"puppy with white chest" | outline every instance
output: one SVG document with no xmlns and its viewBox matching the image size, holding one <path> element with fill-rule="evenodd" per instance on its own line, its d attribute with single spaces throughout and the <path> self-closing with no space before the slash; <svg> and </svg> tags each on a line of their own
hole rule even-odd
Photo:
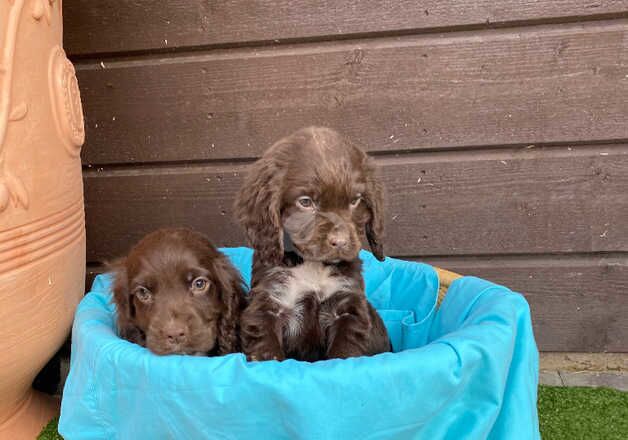
<svg viewBox="0 0 628 440">
<path fill-rule="evenodd" d="M 242 348 L 249 358 L 259 360 L 292 358 L 310 361 L 375 354 L 391 350 L 384 323 L 365 297 L 359 252 L 364 233 L 375 256 L 383 261 L 383 246 L 382 191 L 375 177 L 374 165 L 363 151 L 331 129 L 311 127 L 299 131 L 277 142 L 253 166 L 236 200 L 236 212 L 254 250 L 252 285 L 249 304 L 243 313 L 241 321 Z"/>
</svg>

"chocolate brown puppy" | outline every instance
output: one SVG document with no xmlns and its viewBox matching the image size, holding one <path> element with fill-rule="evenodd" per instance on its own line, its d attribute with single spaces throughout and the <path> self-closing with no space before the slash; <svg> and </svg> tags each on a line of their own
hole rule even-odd
<svg viewBox="0 0 628 440">
<path fill-rule="evenodd" d="M 308 361 L 373 354 L 390 350 L 390 343 L 382 320 L 366 299 L 358 254 L 361 247 L 361 238 L 364 234 L 375 256 L 383 261 L 383 243 L 382 190 L 376 178 L 374 165 L 362 150 L 332 129 L 310 126 L 274 143 L 252 167 L 236 199 L 235 210 L 254 250 L 251 301 L 242 315 L 241 330 L 242 348 L 250 359 L 281 359 L 289 357 Z"/>
<path fill-rule="evenodd" d="M 171 354 L 220 355 L 239 351 L 238 331 L 240 314 L 244 301 L 244 284 L 239 273 L 224 255 L 217 250 L 207 238 L 196 232 L 185 229 L 161 229 L 147 235 L 131 249 L 128 256 L 112 264 L 114 274 L 113 299 L 117 307 L 117 326 L 121 337 L 143 346 L 160 355 Z"/>
</svg>

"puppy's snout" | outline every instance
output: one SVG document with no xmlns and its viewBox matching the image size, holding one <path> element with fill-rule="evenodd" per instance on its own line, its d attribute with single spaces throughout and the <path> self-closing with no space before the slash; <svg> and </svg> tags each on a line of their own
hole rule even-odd
<svg viewBox="0 0 628 440">
<path fill-rule="evenodd" d="M 328 235 L 328 244 L 332 247 L 341 250 L 346 248 L 349 242 L 348 234 L 342 231 L 336 231 L 338 232 L 333 232 Z"/>
<path fill-rule="evenodd" d="M 187 337 L 187 333 L 186 329 L 184 325 L 175 321 L 171 321 L 164 327 L 163 332 L 164 336 L 169 344 L 174 345 L 182 344 L 186 341 Z"/>
</svg>

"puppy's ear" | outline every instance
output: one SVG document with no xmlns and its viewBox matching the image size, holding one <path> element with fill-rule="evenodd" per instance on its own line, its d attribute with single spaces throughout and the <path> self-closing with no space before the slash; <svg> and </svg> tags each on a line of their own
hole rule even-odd
<svg viewBox="0 0 628 440">
<path fill-rule="evenodd" d="M 113 300 L 117 309 L 117 323 L 119 334 L 122 338 L 130 340 L 135 330 L 133 323 L 133 318 L 135 314 L 130 291 L 129 292 L 125 258 L 124 257 L 107 264 L 107 268 L 113 274 Z M 134 340 L 132 342 L 138 342 Z"/>
<path fill-rule="evenodd" d="M 373 254 L 378 260 L 382 261 L 385 259 L 383 245 L 384 226 L 383 209 L 383 190 L 377 178 L 375 165 L 370 158 L 365 157 L 364 164 L 364 168 L 366 175 L 366 193 L 362 196 L 365 202 L 370 211 L 370 219 L 367 223 L 365 228 L 366 236 Z"/>
<path fill-rule="evenodd" d="M 220 256 L 214 260 L 214 279 L 224 310 L 220 318 L 218 325 L 218 334 L 217 338 L 218 346 L 218 353 L 222 355 L 239 351 L 239 324 L 240 314 L 244 304 L 245 287 L 244 282 L 240 274 L 237 270 L 228 260 L 226 256 Z"/>
<path fill-rule="evenodd" d="M 234 208 L 238 221 L 245 229 L 250 244 L 254 249 L 257 257 L 263 266 L 275 266 L 281 264 L 284 252 L 283 241 L 283 231 L 280 214 L 283 176 L 283 171 L 275 163 L 273 157 L 262 157 L 252 167 L 236 197 Z"/>
</svg>

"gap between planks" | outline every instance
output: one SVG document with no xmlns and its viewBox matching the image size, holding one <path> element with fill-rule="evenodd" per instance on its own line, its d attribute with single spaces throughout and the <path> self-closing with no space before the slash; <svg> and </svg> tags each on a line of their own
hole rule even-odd
<svg viewBox="0 0 628 440">
<path fill-rule="evenodd" d="M 454 266 L 458 268 L 471 267 L 493 267 L 497 268 L 510 267 L 536 267 L 540 265 L 544 267 L 566 267 L 599 265 L 606 266 L 628 266 L 628 251 L 624 252 L 593 252 L 553 254 L 549 253 L 537 254 L 493 254 L 450 256 L 392 256 L 388 257 L 411 261 L 429 262 L 429 264 L 441 267 Z M 102 273 L 105 267 L 102 262 L 87 262 L 87 272 Z"/>
<path fill-rule="evenodd" d="M 511 146 L 478 148 L 468 148 L 456 150 L 446 149 L 431 151 L 420 150 L 379 152 L 372 155 L 379 166 L 394 165 L 398 164 L 406 165 L 410 162 L 421 163 L 443 163 L 465 161 L 504 161 L 571 157 L 620 155 L 628 154 L 628 140 L 622 139 L 614 143 L 577 142 L 554 144 L 534 144 L 515 147 Z M 205 159 L 186 161 L 142 162 L 103 164 L 83 164 L 83 178 L 92 178 L 150 175 L 158 173 L 162 175 L 167 174 L 194 174 L 209 168 L 212 172 L 242 172 L 248 170 L 248 165 L 258 158 L 237 158 L 235 159 Z"/>
</svg>

